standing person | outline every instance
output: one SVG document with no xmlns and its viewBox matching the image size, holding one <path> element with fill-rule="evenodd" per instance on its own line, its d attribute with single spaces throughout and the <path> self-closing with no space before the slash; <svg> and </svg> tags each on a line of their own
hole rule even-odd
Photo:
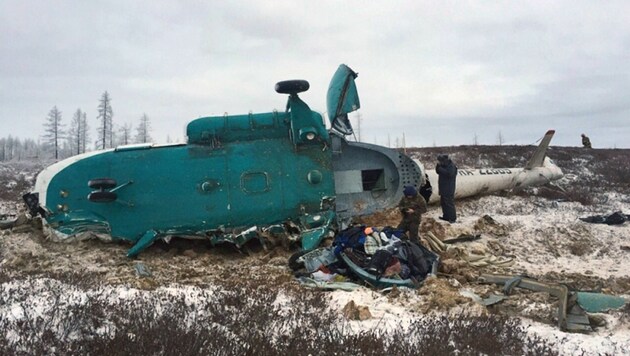
<svg viewBox="0 0 630 356">
<path fill-rule="evenodd" d="M 440 219 L 445 220 L 451 223 L 455 222 L 457 218 L 454 202 L 457 172 L 457 168 L 450 158 L 445 153 L 437 156 L 438 162 L 436 166 L 436 171 L 439 177 L 438 182 L 438 187 L 443 215 Z"/>
<path fill-rule="evenodd" d="M 582 143 L 584 148 L 592 148 L 591 143 L 589 137 L 582 133 L 581 135 L 582 139 Z"/>
<path fill-rule="evenodd" d="M 398 207 L 402 215 L 402 219 L 397 228 L 408 234 L 410 240 L 416 244 L 420 244 L 419 229 L 422 214 L 427 212 L 427 205 L 425 199 L 419 195 L 415 187 L 411 186 L 405 186 L 403 192 L 404 196 L 399 203 Z"/>
</svg>

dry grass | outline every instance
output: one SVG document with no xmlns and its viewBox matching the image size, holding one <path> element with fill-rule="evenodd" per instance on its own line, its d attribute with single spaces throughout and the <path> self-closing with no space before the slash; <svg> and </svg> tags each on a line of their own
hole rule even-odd
<svg viewBox="0 0 630 356">
<path fill-rule="evenodd" d="M 327 302 L 322 293 L 307 291 L 300 289 L 281 291 L 289 294 L 291 302 L 288 308 L 277 305 L 279 290 L 271 286 L 244 284 L 230 284 L 220 291 L 203 292 L 193 305 L 183 297 L 167 298 L 158 295 L 151 299 L 127 299 L 113 306 L 102 299 L 91 297 L 81 303 L 69 303 L 62 298 L 64 290 L 51 288 L 45 292 L 54 305 L 43 316 L 36 313 L 18 297 L 0 295 L 0 304 L 12 303 L 14 308 L 22 308 L 25 316 L 19 320 L 0 318 L 0 326 L 5 331 L 0 336 L 0 354 L 25 355 L 63 354 L 68 355 L 127 355 L 131 354 L 154 355 L 332 355 L 405 355 L 418 354 L 437 355 L 457 353 L 461 355 L 554 354 L 553 346 L 545 341 L 527 336 L 525 328 L 517 320 L 499 316 L 485 316 L 429 317 L 416 321 L 407 329 L 400 328 L 390 332 L 374 329 L 358 333 L 353 331 L 349 324 L 327 308 Z M 76 275 L 67 280 L 77 279 Z"/>
</svg>

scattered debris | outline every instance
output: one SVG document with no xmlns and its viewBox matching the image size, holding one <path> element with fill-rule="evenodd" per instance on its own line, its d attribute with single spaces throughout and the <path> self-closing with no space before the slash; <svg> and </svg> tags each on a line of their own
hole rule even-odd
<svg viewBox="0 0 630 356">
<path fill-rule="evenodd" d="M 0 215 L 0 230 L 8 229 L 12 228 L 15 224 L 17 218 L 13 217 L 9 217 L 8 215 L 4 214 Z"/>
<path fill-rule="evenodd" d="M 550 284 L 544 283 L 531 279 L 518 276 L 495 275 L 485 274 L 480 277 L 481 283 L 495 283 L 504 285 L 503 291 L 505 295 L 509 295 L 514 287 L 518 287 L 540 292 L 545 292 L 558 298 L 559 302 L 557 315 L 558 321 L 558 327 L 562 330 L 573 332 L 589 332 L 593 330 L 591 326 L 597 326 L 602 323 L 592 324 L 589 319 L 598 320 L 589 317 L 586 312 L 600 313 L 612 309 L 618 309 L 624 306 L 627 301 L 623 298 L 600 293 L 584 292 L 570 292 L 566 285 L 560 284 Z"/>
<path fill-rule="evenodd" d="M 482 298 L 481 304 L 485 306 L 488 306 L 493 305 L 502 301 L 508 298 L 507 296 L 495 294 L 493 294 L 488 297 L 483 299 Z"/>
<path fill-rule="evenodd" d="M 570 323 L 567 317 L 567 309 L 569 293 L 568 288 L 564 285 L 554 285 L 542 283 L 532 279 L 516 276 L 483 274 L 480 278 L 480 282 L 485 283 L 489 283 L 504 284 L 504 293 L 509 294 L 514 287 L 519 287 L 540 292 L 546 292 L 558 298 L 559 299 L 558 318 L 558 326 L 561 330 L 576 331 L 582 331 L 583 327 L 582 325 L 574 325 Z"/>
<path fill-rule="evenodd" d="M 620 210 L 609 215 L 597 215 L 581 218 L 579 220 L 590 223 L 599 223 L 611 225 L 620 225 L 624 223 L 630 219 L 630 215 L 625 215 Z"/>
<path fill-rule="evenodd" d="M 353 291 L 361 286 L 358 284 L 350 282 L 339 282 L 319 281 L 313 278 L 301 277 L 297 279 L 301 285 L 305 287 L 326 290 L 336 290 Z"/>
<path fill-rule="evenodd" d="M 144 263 L 140 262 L 137 262 L 134 267 L 136 272 L 136 275 L 140 277 L 152 277 L 152 274 L 149 269 Z"/>
<path fill-rule="evenodd" d="M 442 241 L 437 237 L 430 231 L 428 231 L 425 236 L 425 239 L 428 244 L 428 246 L 432 251 L 437 253 L 441 253 L 445 252 L 448 248 L 443 241 Z"/>
<path fill-rule="evenodd" d="M 0 230 L 13 229 L 13 232 L 26 232 L 31 231 L 35 228 L 37 228 L 38 222 L 34 218 L 32 222 L 24 213 L 17 215 L 0 215 Z"/>
<path fill-rule="evenodd" d="M 342 312 L 345 317 L 350 320 L 367 320 L 372 318 L 369 308 L 366 306 L 358 305 L 353 301 L 355 300 L 351 300 L 343 307 Z"/>
<path fill-rule="evenodd" d="M 625 305 L 627 301 L 623 298 L 615 296 L 600 293 L 584 292 L 576 292 L 577 298 L 577 302 L 585 311 L 595 313 L 599 313 L 607 311 L 613 309 L 620 309 Z"/>
<path fill-rule="evenodd" d="M 506 226 L 499 223 L 494 219 L 490 216 L 486 214 L 479 219 L 475 224 L 473 228 L 476 231 L 482 232 L 490 234 L 497 236 L 507 236 L 509 232 Z"/>
<path fill-rule="evenodd" d="M 487 307 L 498 303 L 508 298 L 508 296 L 504 295 L 496 294 L 492 294 L 484 299 L 475 293 L 469 290 L 460 290 L 460 295 L 467 297 L 480 304 Z"/>
<path fill-rule="evenodd" d="M 325 282 L 332 281 L 338 275 L 357 279 L 374 288 L 384 288 L 395 286 L 417 288 L 428 275 L 437 273 L 437 268 L 439 261 L 439 256 L 422 246 L 405 240 L 402 231 L 389 227 L 379 228 L 362 225 L 355 225 L 338 232 L 331 247 L 324 247 L 310 251 L 300 251 L 289 258 L 289 266 L 295 271 L 298 278 L 305 275 L 312 279 Z"/>
<path fill-rule="evenodd" d="M 469 234 L 462 234 L 458 236 L 458 237 L 450 239 L 446 239 L 442 241 L 443 243 L 448 244 L 452 244 L 462 242 L 466 242 L 475 241 L 481 239 L 481 234 L 477 234 L 473 235 Z"/>
<path fill-rule="evenodd" d="M 487 254 L 480 255 L 471 254 L 467 256 L 463 256 L 464 260 L 468 262 L 469 265 L 476 267 L 496 266 L 499 267 L 508 267 L 514 264 L 514 259 L 510 257 L 499 257 Z"/>
</svg>

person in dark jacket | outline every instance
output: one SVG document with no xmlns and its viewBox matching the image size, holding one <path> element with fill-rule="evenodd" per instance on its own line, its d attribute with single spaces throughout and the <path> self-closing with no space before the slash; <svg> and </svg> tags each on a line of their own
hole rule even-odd
<svg viewBox="0 0 630 356">
<path fill-rule="evenodd" d="M 582 143 L 584 148 L 592 148 L 592 146 L 589 138 L 583 132 L 581 135 L 582 139 Z"/>
<path fill-rule="evenodd" d="M 420 244 L 419 232 L 419 228 L 421 220 L 421 215 L 427 212 L 427 205 L 425 199 L 419 195 L 415 187 L 411 186 L 405 186 L 403 193 L 404 195 L 398 206 L 402 216 L 402 219 L 397 228 L 407 233 L 410 240 L 415 243 Z"/>
<path fill-rule="evenodd" d="M 453 223 L 457 220 L 454 202 L 457 172 L 457 168 L 450 158 L 446 154 L 438 155 L 438 163 L 436 166 L 436 171 L 439 177 L 438 184 L 440 199 L 443 215 L 440 219 Z"/>
</svg>

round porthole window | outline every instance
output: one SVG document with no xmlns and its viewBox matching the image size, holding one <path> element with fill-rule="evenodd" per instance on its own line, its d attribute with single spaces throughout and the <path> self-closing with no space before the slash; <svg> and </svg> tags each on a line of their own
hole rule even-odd
<svg viewBox="0 0 630 356">
<path fill-rule="evenodd" d="M 310 184 L 319 184 L 322 180 L 323 177 L 321 172 L 317 170 L 311 170 L 307 175 L 307 179 Z"/>
</svg>

